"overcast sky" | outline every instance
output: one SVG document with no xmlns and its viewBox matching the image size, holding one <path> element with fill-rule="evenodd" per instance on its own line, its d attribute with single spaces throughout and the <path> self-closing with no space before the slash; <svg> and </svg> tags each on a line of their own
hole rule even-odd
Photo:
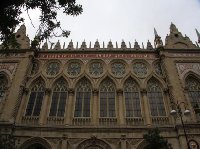
<svg viewBox="0 0 200 149">
<path fill-rule="evenodd" d="M 60 38 L 61 43 L 66 42 L 66 46 L 71 39 L 75 42 L 79 41 L 79 45 L 85 39 L 88 45 L 91 40 L 93 45 L 97 38 L 101 44 L 104 40 L 106 46 L 110 39 L 114 42 L 118 41 L 119 45 L 123 38 L 128 45 L 129 40 L 133 45 L 135 39 L 139 42 L 140 46 L 143 41 L 146 46 L 147 39 L 153 42 L 154 38 L 153 28 L 155 27 L 158 33 L 162 38 L 164 42 L 166 36 L 169 32 L 169 27 L 172 21 L 176 25 L 183 35 L 189 36 L 193 42 L 197 41 L 197 37 L 195 31 L 196 27 L 200 32 L 200 0 L 78 0 L 78 4 L 79 3 L 83 5 L 83 12 L 80 16 L 74 17 L 69 16 L 59 15 L 59 20 L 60 18 L 62 24 L 62 28 L 72 31 L 68 39 Z M 27 32 L 32 40 L 36 29 L 32 27 L 32 26 L 27 18 L 26 24 L 27 28 Z M 30 13 L 34 24 L 37 28 L 38 22 L 38 18 L 39 12 L 35 11 Z M 52 41 L 57 41 L 58 39 L 57 37 L 56 39 L 52 39 Z"/>
</svg>

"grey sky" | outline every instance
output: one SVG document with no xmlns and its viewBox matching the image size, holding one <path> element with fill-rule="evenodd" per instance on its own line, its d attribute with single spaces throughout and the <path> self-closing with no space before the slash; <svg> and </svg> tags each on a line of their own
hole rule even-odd
<svg viewBox="0 0 200 149">
<path fill-rule="evenodd" d="M 165 37 L 169 32 L 169 28 L 171 21 L 175 24 L 182 33 L 183 35 L 185 34 L 190 37 L 193 42 L 197 41 L 195 30 L 196 27 L 200 31 L 200 0 L 78 0 L 78 4 L 79 3 L 83 5 L 83 14 L 77 17 L 72 17 L 61 15 L 59 15 L 63 28 L 71 31 L 71 34 L 68 39 L 59 38 L 61 43 L 66 42 L 68 43 L 71 39 L 75 42 L 77 41 L 80 43 L 85 39 L 88 45 L 91 40 L 93 45 L 97 38 L 101 43 L 105 40 L 105 46 L 110 39 L 114 42 L 121 42 L 123 38 L 127 45 L 129 41 L 133 44 L 135 38 L 139 43 L 144 42 L 145 46 L 148 39 L 153 42 L 154 37 L 153 30 L 154 26 L 164 42 Z M 28 33 L 30 38 L 32 39 L 36 30 L 31 26 L 30 21 L 27 20 L 26 23 Z M 38 11 L 31 11 L 30 14 L 32 18 L 34 25 L 37 26 L 38 24 Z M 52 39 L 52 41 L 57 41 L 58 39 L 57 37 L 56 39 Z"/>
</svg>

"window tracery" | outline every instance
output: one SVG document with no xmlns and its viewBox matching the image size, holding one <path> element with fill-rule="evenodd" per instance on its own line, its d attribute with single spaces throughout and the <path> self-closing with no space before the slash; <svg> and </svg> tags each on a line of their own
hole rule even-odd
<svg viewBox="0 0 200 149">
<path fill-rule="evenodd" d="M 73 62 L 69 63 L 67 71 L 69 75 L 74 76 L 78 76 L 76 75 L 80 74 L 81 70 L 81 66 L 80 63 L 76 62 Z"/>
<path fill-rule="evenodd" d="M 119 76 L 119 77 L 124 75 L 125 73 L 125 65 L 124 64 L 119 62 L 116 62 L 112 64 L 111 67 L 112 72 L 115 76 Z"/>
<path fill-rule="evenodd" d="M 141 117 L 141 111 L 140 96 L 137 84 L 136 83 L 133 79 L 129 78 L 128 81 L 127 79 L 124 85 L 124 94 L 126 109 L 126 117 Z"/>
<path fill-rule="evenodd" d="M 39 63 L 35 61 L 34 61 L 32 65 L 31 74 L 32 75 L 36 74 L 39 70 Z"/>
<path fill-rule="evenodd" d="M 91 85 L 89 81 L 85 78 L 81 80 L 78 84 L 76 88 L 76 99 L 75 108 L 74 117 L 90 117 L 90 109 L 91 93 Z"/>
<path fill-rule="evenodd" d="M 92 62 L 94 63 L 90 64 L 89 68 L 89 72 L 91 75 L 98 76 L 102 74 L 103 72 L 103 67 L 102 63 L 98 62 Z"/>
<path fill-rule="evenodd" d="M 38 116 L 40 115 L 40 111 L 41 109 L 42 103 L 44 96 L 44 84 L 40 79 L 39 82 L 38 80 L 32 88 L 31 91 L 29 98 L 28 104 L 26 110 L 26 114 L 24 115 L 29 116 Z"/>
<path fill-rule="evenodd" d="M 188 89 L 188 93 L 189 97 L 192 107 L 196 109 L 200 109 L 200 97 L 199 99 L 200 95 L 200 81 L 192 77 L 188 77 L 186 80 L 186 85 Z"/>
<path fill-rule="evenodd" d="M 4 99 L 5 95 L 5 93 L 7 89 L 8 82 L 5 76 L 1 75 L 0 76 L 0 102 Z"/>
<path fill-rule="evenodd" d="M 137 62 L 133 64 L 133 71 L 136 75 L 141 76 L 145 76 L 146 75 L 148 70 L 146 65 L 144 63 L 140 62 Z"/>
<path fill-rule="evenodd" d="M 115 86 L 111 80 L 107 79 L 105 80 L 104 80 L 100 86 L 100 117 L 114 117 L 116 116 L 115 111 Z"/>
<path fill-rule="evenodd" d="M 67 89 L 67 84 L 65 80 L 63 79 L 59 79 L 61 80 L 58 80 L 54 87 L 52 96 L 51 107 L 50 111 L 49 116 L 54 116 L 63 117 L 65 112 L 65 107 L 67 99 L 68 94 Z"/>
<path fill-rule="evenodd" d="M 55 62 L 52 62 L 48 64 L 46 71 L 47 75 L 53 76 L 59 73 L 60 67 L 59 63 Z"/>
<path fill-rule="evenodd" d="M 147 87 L 147 94 L 150 106 L 151 114 L 153 116 L 166 116 L 166 114 L 163 98 L 163 94 L 158 82 L 154 79 L 152 79 L 148 82 Z"/>
</svg>

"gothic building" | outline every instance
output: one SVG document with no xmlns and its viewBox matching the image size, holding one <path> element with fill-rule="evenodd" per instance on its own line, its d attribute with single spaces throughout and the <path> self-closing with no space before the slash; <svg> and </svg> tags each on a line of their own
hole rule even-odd
<svg viewBox="0 0 200 149">
<path fill-rule="evenodd" d="M 170 32 L 167 36 L 164 44 L 155 29 L 155 42 L 153 46 L 148 40 L 147 48 L 142 47 L 135 41 L 134 46 L 128 45 L 123 41 L 120 45 L 113 46 L 111 40 L 106 47 L 104 43 L 102 48 L 97 40 L 93 47 L 88 47 L 84 41 L 80 47 L 71 41 L 67 47 L 62 47 L 58 41 L 55 46 L 48 47 L 47 43 L 36 50 L 30 47 L 30 41 L 26 34 L 26 28 L 23 24 L 16 33 L 16 39 L 21 44 L 21 49 L 3 49 L 1 46 L 0 56 L 0 134 L 7 134 L 12 133 L 17 140 L 16 146 L 20 149 L 144 149 L 148 145 L 143 139 L 143 134 L 146 134 L 149 129 L 158 127 L 163 137 L 167 139 L 173 149 L 188 149 L 187 144 L 192 149 L 199 149 L 200 143 L 200 51 L 198 43 L 193 44 L 189 37 L 182 35 L 173 23 L 170 27 Z M 200 35 L 197 30 L 197 34 L 200 40 Z"/>
</svg>

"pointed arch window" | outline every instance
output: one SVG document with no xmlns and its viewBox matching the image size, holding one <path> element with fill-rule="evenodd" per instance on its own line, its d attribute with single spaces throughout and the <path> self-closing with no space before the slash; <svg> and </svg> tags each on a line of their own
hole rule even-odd
<svg viewBox="0 0 200 149">
<path fill-rule="evenodd" d="M 63 79 L 61 79 L 57 81 L 53 89 L 52 99 L 51 102 L 51 106 L 49 116 L 52 116 L 63 117 L 65 112 L 65 107 L 68 95 L 67 86 L 67 84 L 65 80 Z"/>
<path fill-rule="evenodd" d="M 111 80 L 107 79 L 103 81 L 100 86 L 100 117 L 114 117 L 116 116 L 115 111 L 115 103 L 116 91 L 114 83 Z"/>
<path fill-rule="evenodd" d="M 196 109 L 200 109 L 200 81 L 190 76 L 190 78 L 189 76 L 186 80 L 186 85 L 188 89 L 188 93 L 189 97 L 192 107 Z"/>
<path fill-rule="evenodd" d="M 147 87 L 147 94 L 150 106 L 151 114 L 153 116 L 166 116 L 166 114 L 163 98 L 163 94 L 162 90 L 159 85 L 159 83 L 154 79 L 152 79 L 148 82 Z"/>
<path fill-rule="evenodd" d="M 5 98 L 5 94 L 7 89 L 8 83 L 8 82 L 5 76 L 4 75 L 0 75 L 0 102 Z"/>
<path fill-rule="evenodd" d="M 124 94 L 126 109 L 126 117 L 141 117 L 141 111 L 140 96 L 137 84 L 136 83 L 133 79 L 129 78 L 131 79 L 126 80 L 125 84 L 124 85 Z"/>
<path fill-rule="evenodd" d="M 30 95 L 28 104 L 26 110 L 26 114 L 24 115 L 29 116 L 39 116 L 40 114 L 42 103 L 44 96 L 44 81 L 43 83 L 40 79 L 39 81 L 37 81 L 33 87 L 32 87 Z"/>
<path fill-rule="evenodd" d="M 77 84 L 76 89 L 76 99 L 75 108 L 74 117 L 90 117 L 90 109 L 91 93 L 91 83 L 85 78 L 84 78 Z"/>
</svg>

